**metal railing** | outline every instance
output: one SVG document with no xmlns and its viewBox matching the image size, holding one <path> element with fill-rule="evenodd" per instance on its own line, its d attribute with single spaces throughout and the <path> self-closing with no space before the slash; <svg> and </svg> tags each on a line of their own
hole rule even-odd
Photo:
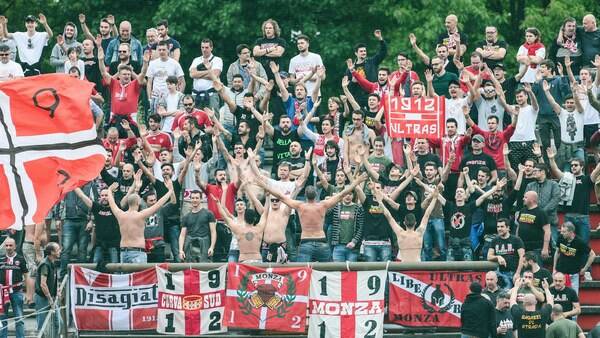
<svg viewBox="0 0 600 338">
<path fill-rule="evenodd" d="M 67 326 L 65 320 L 65 311 L 66 307 L 65 302 L 65 294 L 68 294 L 69 290 L 64 291 L 68 284 L 68 275 L 66 275 L 61 282 L 57 292 L 57 298 L 52 307 L 47 310 L 47 315 L 42 327 L 38 333 L 37 338 L 52 338 L 67 337 Z M 64 329 L 60 332 L 61 327 Z"/>
</svg>

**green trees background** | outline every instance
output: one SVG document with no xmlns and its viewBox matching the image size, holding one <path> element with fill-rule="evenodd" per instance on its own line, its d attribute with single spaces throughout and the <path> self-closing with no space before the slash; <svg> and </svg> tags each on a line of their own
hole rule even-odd
<svg viewBox="0 0 600 338">
<path fill-rule="evenodd" d="M 51 26 L 56 33 L 61 32 L 65 22 L 72 21 L 78 25 L 78 13 L 86 13 L 89 28 L 95 31 L 101 17 L 112 13 L 118 22 L 125 19 L 132 22 L 134 35 L 145 44 L 145 29 L 152 26 L 160 19 L 168 19 L 170 26 L 170 35 L 180 41 L 182 48 L 181 64 L 184 69 L 188 68 L 193 58 L 200 55 L 199 42 L 207 36 L 215 42 L 214 53 L 224 58 L 225 67 L 236 59 L 235 46 L 241 43 L 252 45 L 260 35 L 260 25 L 264 19 L 273 18 L 280 23 L 283 38 L 290 44 L 286 52 L 287 60 L 296 54 L 295 41 L 291 40 L 292 32 L 301 32 L 311 37 L 311 50 L 322 55 L 328 74 L 324 87 L 326 96 L 339 93 L 339 83 L 345 67 L 345 59 L 353 56 L 352 46 L 359 42 L 365 42 L 370 46 L 369 52 L 374 53 L 377 45 L 372 33 L 374 29 L 381 29 L 389 45 L 390 55 L 383 64 L 395 68 L 395 53 L 405 51 L 412 55 L 416 70 L 421 72 L 422 66 L 410 48 L 408 33 L 414 32 L 422 49 L 431 56 L 434 52 L 435 42 L 437 35 L 444 31 L 444 18 L 448 13 L 458 14 L 460 29 L 466 33 L 469 39 L 469 52 L 475 42 L 483 39 L 486 24 L 497 26 L 501 37 L 509 44 L 509 51 L 505 62 L 511 71 L 515 69 L 514 56 L 518 47 L 523 41 L 523 30 L 534 25 L 542 32 L 542 40 L 548 47 L 556 35 L 564 19 L 570 16 L 575 17 L 580 25 L 583 15 L 589 13 L 600 15 L 600 1 L 596 0 L 375 0 L 368 1 L 354 0 L 228 0 L 224 1 L 210 0 L 52 0 L 40 1 L 6 0 L 0 4 L 0 14 L 9 17 L 9 31 L 24 30 L 24 17 L 28 14 L 45 13 Z M 45 51 L 48 55 L 54 42 Z M 51 71 L 51 67 L 45 67 L 45 71 Z"/>
</svg>

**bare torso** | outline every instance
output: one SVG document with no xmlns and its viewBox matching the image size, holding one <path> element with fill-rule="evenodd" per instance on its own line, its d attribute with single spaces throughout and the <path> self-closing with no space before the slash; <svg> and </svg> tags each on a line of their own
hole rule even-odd
<svg viewBox="0 0 600 338">
<path fill-rule="evenodd" d="M 263 260 L 260 252 L 262 237 L 261 229 L 252 226 L 240 225 L 236 231 L 232 229 L 235 235 L 238 240 L 239 249 L 240 253 L 239 260 L 241 262 L 248 260 Z"/>
<path fill-rule="evenodd" d="M 423 240 L 422 234 L 416 231 L 412 230 L 405 230 L 401 235 L 397 236 L 397 241 L 399 249 L 399 254 L 402 262 L 421 262 L 421 252 L 422 248 Z"/>
<path fill-rule="evenodd" d="M 127 247 L 130 248 L 145 248 L 145 241 L 144 234 L 145 220 L 139 211 L 132 211 L 130 210 L 119 216 L 117 218 L 119 224 L 121 236 L 120 247 L 123 248 Z"/>
<path fill-rule="evenodd" d="M 290 213 L 289 207 L 282 204 L 279 209 L 275 209 L 271 208 L 266 221 L 266 225 L 264 229 L 263 240 L 266 244 L 282 243 L 286 241 L 286 237 L 285 232 L 288 222 Z"/>
<path fill-rule="evenodd" d="M 358 153 L 358 149 L 361 145 L 363 146 L 367 146 L 366 152 L 367 150 L 367 154 L 369 150 L 368 146 L 370 145 L 364 143 L 363 140 L 362 130 L 357 130 L 355 129 L 352 134 L 348 138 L 349 160 L 350 164 L 357 164 L 361 162 L 361 157 Z M 365 125 L 361 128 L 367 128 Z"/>
<path fill-rule="evenodd" d="M 302 231 L 301 236 L 302 239 L 320 238 L 326 238 L 323 228 L 324 220 L 327 209 L 326 206 L 321 203 L 307 202 L 300 205 L 297 209 Z"/>
</svg>

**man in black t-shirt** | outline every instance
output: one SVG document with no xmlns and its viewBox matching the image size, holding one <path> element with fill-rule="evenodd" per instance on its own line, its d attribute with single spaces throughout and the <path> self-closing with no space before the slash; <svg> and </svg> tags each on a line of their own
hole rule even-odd
<svg viewBox="0 0 600 338">
<path fill-rule="evenodd" d="M 292 130 L 292 123 L 291 118 L 286 115 L 282 115 L 279 120 L 279 128 L 275 129 L 271 124 L 269 120 L 265 120 L 265 133 L 271 137 L 273 142 L 273 168 L 272 172 L 274 173 L 279 163 L 291 157 L 290 149 L 290 144 L 295 141 L 299 143 L 300 138 L 296 129 Z"/>
<path fill-rule="evenodd" d="M 208 262 L 213 255 L 217 238 L 216 221 L 214 214 L 206 208 L 201 208 L 200 203 L 201 191 L 192 191 L 191 195 L 192 207 L 191 211 L 182 218 L 181 225 L 182 226 L 179 241 L 179 257 L 182 261 L 189 262 Z"/>
<path fill-rule="evenodd" d="M 550 292 L 548 283 L 544 282 L 543 286 L 545 297 L 547 301 L 539 310 L 536 309 L 537 303 L 536 297 L 532 294 L 528 294 L 522 295 L 523 307 L 517 303 L 518 290 L 521 288 L 523 281 L 522 277 L 515 280 L 515 286 L 512 290 L 510 299 L 511 309 L 511 313 L 513 317 L 514 326 L 518 331 L 519 338 L 545 338 L 546 325 L 550 322 L 550 317 L 552 310 L 553 303 L 553 298 Z"/>
<path fill-rule="evenodd" d="M 580 275 L 585 275 L 589 274 L 588 270 L 595 258 L 595 252 L 575 234 L 575 226 L 570 222 L 565 222 L 561 228 L 561 235 L 557 243 L 557 249 L 555 252 L 553 270 L 557 271 L 569 276 L 571 280 L 571 286 L 577 293 L 579 290 L 579 283 Z"/>
<path fill-rule="evenodd" d="M 496 323 L 497 331 L 496 329 L 497 338 L 514 338 L 514 331 L 516 331 L 516 327 L 514 324 L 513 317 L 510 310 L 510 294 L 506 292 L 502 291 L 496 298 Z"/>
<path fill-rule="evenodd" d="M 541 259 L 548 259 L 550 251 L 550 225 L 546 214 L 538 205 L 538 194 L 534 191 L 527 191 L 524 196 L 524 208 L 519 211 L 517 219 L 517 235 L 523 240 L 524 246 L 526 251 L 533 251 L 541 255 Z"/>
<path fill-rule="evenodd" d="M 460 168 L 461 172 L 464 167 L 469 167 L 469 175 L 470 179 L 476 179 L 480 168 L 485 166 L 485 167 L 489 168 L 491 174 L 491 178 L 490 182 L 495 182 L 497 178 L 497 167 L 495 162 L 492 157 L 484 153 L 483 149 L 485 145 L 485 138 L 481 135 L 474 135 L 471 142 L 472 152 L 470 153 L 465 153 L 460 163 L 459 170 Z"/>
<path fill-rule="evenodd" d="M 487 64 L 490 69 L 493 69 L 498 63 L 502 63 L 506 54 L 507 48 L 508 46 L 506 42 L 498 39 L 498 31 L 496 27 L 492 26 L 486 26 L 485 31 L 485 39 L 476 44 L 476 51 L 480 53 L 483 57 L 484 62 Z"/>
<path fill-rule="evenodd" d="M 281 58 L 285 52 L 287 45 L 286 41 L 280 37 L 281 33 L 281 29 L 276 21 L 272 19 L 268 19 L 262 23 L 262 27 L 263 36 L 255 41 L 253 51 L 253 55 L 263 66 L 266 71 L 268 80 L 273 80 L 274 76 L 269 64 L 272 61 L 279 64 Z"/>
<path fill-rule="evenodd" d="M 421 170 L 421 173 L 424 177 L 425 171 L 426 163 L 431 162 L 435 164 L 437 172 L 441 177 L 442 173 L 442 169 L 443 165 L 440 157 L 436 154 L 431 152 L 430 146 L 428 141 L 424 138 L 416 138 L 414 145 L 415 153 L 419 166 Z"/>
<path fill-rule="evenodd" d="M 565 285 L 566 281 L 566 278 L 564 274 L 560 272 L 556 272 L 553 276 L 554 284 L 550 289 L 551 294 L 553 295 L 554 303 L 556 304 L 560 304 L 563 308 L 564 313 L 563 314 L 565 318 L 573 320 L 577 316 L 581 313 L 581 307 L 579 302 L 579 298 L 575 290 Z"/>
<path fill-rule="evenodd" d="M 93 201 L 79 188 L 74 190 L 76 194 L 91 211 L 94 220 L 95 246 L 93 257 L 93 262 L 98 263 L 104 260 L 104 256 L 107 252 L 109 257 L 108 263 L 119 263 L 118 250 L 120 243 L 120 231 L 117 219 L 110 208 L 108 201 L 108 189 L 101 190 L 98 201 Z"/>
<path fill-rule="evenodd" d="M 600 54 L 600 29 L 597 28 L 596 19 L 593 14 L 588 14 L 583 17 L 583 27 L 577 27 L 576 36 L 581 37 L 582 49 L 583 54 L 582 57 L 582 67 L 595 67 L 592 63 L 596 55 Z"/>
<path fill-rule="evenodd" d="M 458 19 L 456 15 L 452 14 L 447 16 L 445 20 L 445 24 L 447 31 L 440 34 L 437 40 L 437 45 L 443 45 L 448 47 L 448 51 L 449 55 L 448 60 L 451 63 L 453 63 L 454 56 L 458 53 L 463 56 L 467 49 L 467 45 L 468 41 L 467 36 L 462 32 L 458 32 Z"/>
<path fill-rule="evenodd" d="M 569 185 L 563 185 L 564 192 L 561 192 L 561 200 L 559 204 L 564 206 L 565 216 L 564 221 L 568 221 L 574 224 L 576 229 L 576 234 L 582 239 L 584 243 L 589 243 L 590 233 L 590 221 L 589 217 L 590 193 L 593 192 L 594 184 L 600 175 L 600 164 L 599 162 L 590 175 L 585 175 L 584 160 L 577 158 L 569 159 L 570 165 L 570 174 L 572 174 L 574 181 Z M 554 177 L 560 181 L 568 173 L 560 170 L 555 160 L 556 152 L 549 148 L 548 155 L 551 172 Z"/>
<path fill-rule="evenodd" d="M 502 218 L 497 221 L 497 237 L 493 239 L 487 253 L 487 260 L 494 262 L 498 262 L 498 275 L 503 281 L 504 287 L 508 289 L 512 288 L 514 275 L 519 276 L 523 265 L 525 252 L 523 241 L 519 238 L 510 234 L 510 224 L 508 219 Z"/>
</svg>

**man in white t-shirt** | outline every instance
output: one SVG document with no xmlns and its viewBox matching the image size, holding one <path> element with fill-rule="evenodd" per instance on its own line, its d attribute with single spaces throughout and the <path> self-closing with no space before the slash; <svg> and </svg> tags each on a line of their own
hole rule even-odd
<svg viewBox="0 0 600 338">
<path fill-rule="evenodd" d="M 483 82 L 479 79 L 476 83 L 474 88 L 476 92 L 476 96 L 474 98 L 474 102 L 476 106 L 478 114 L 477 126 L 483 130 L 489 131 L 487 123 L 489 116 L 495 115 L 498 119 L 498 131 L 502 131 L 504 128 L 505 109 L 500 102 L 496 88 L 491 80 L 484 80 Z M 480 86 L 481 82 L 483 86 Z"/>
<path fill-rule="evenodd" d="M 294 85 L 298 82 L 303 81 L 306 87 L 307 93 L 312 93 L 316 84 L 316 73 L 312 71 L 317 65 L 323 67 L 323 62 L 321 56 L 315 53 L 309 52 L 309 45 L 310 41 L 308 36 L 302 34 L 297 37 L 297 46 L 299 53 L 290 60 L 289 68 L 290 80 L 290 84 Z M 310 76 L 310 79 L 305 77 Z M 325 75 L 322 80 L 322 82 L 325 78 Z"/>
<path fill-rule="evenodd" d="M 452 117 L 456 122 L 456 135 L 464 135 L 466 130 L 466 120 L 462 111 L 462 107 L 466 106 L 470 107 L 472 103 L 472 96 L 470 91 L 467 96 L 463 96 L 463 93 L 460 87 L 460 83 L 455 80 L 449 80 L 448 91 L 450 98 L 444 97 L 445 101 L 445 119 L 446 123 Z"/>
<path fill-rule="evenodd" d="M 509 144 L 510 152 L 509 156 L 511 165 L 515 168 L 519 164 L 523 164 L 525 160 L 534 158 L 533 149 L 533 145 L 536 139 L 535 132 L 535 127 L 539 108 L 538 103 L 529 83 L 524 83 L 522 88 L 516 90 L 515 94 L 516 106 L 507 105 L 503 95 L 500 95 L 500 101 L 505 110 L 511 114 L 518 115 L 518 119 L 513 136 L 511 138 Z M 528 96 L 531 101 L 531 105 L 528 104 Z"/>
<path fill-rule="evenodd" d="M 174 59 L 169 56 L 168 42 L 164 41 L 160 41 L 157 46 L 158 58 L 150 62 L 147 73 L 148 79 L 147 88 L 147 92 L 151 107 L 152 112 L 156 112 L 156 106 L 162 99 L 166 97 L 169 91 L 168 91 L 166 79 L 170 76 L 174 76 L 178 78 L 177 90 L 183 93 L 185 85 L 184 73 L 179 63 Z"/>
<path fill-rule="evenodd" d="M 24 76 L 22 68 L 19 64 L 15 62 L 10 59 L 10 47 L 7 45 L 0 45 L 0 82 L 2 82 L 22 77 Z"/>
<path fill-rule="evenodd" d="M 26 76 L 32 76 L 41 74 L 41 65 L 40 60 L 44 47 L 47 46 L 48 41 L 53 35 L 52 31 L 47 22 L 46 18 L 43 14 L 39 14 L 39 22 L 44 26 L 45 32 L 36 32 L 38 18 L 32 15 L 28 15 L 25 19 L 26 32 L 21 32 L 9 33 L 6 28 L 6 24 L 7 20 L 4 16 L 0 16 L 0 35 L 13 40 L 16 42 L 20 61 Z"/>
<path fill-rule="evenodd" d="M 221 58 L 212 54 L 213 46 L 212 40 L 208 39 L 203 39 L 201 42 L 201 48 L 202 56 L 195 58 L 189 68 L 190 76 L 193 80 L 193 92 L 195 96 L 195 107 L 201 109 L 208 106 L 214 111 L 219 111 L 219 95 L 213 87 L 213 81 L 209 72 L 213 73 L 215 77 L 219 77 L 223 68 L 223 62 Z"/>
</svg>

